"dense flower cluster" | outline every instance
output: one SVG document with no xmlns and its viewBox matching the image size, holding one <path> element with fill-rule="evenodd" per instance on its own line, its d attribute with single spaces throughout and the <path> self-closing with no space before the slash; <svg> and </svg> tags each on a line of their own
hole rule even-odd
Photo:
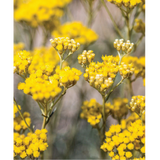
<svg viewBox="0 0 160 160">
<path fill-rule="evenodd" d="M 141 158 L 145 157 L 145 126 L 142 126 L 142 123 L 140 119 L 139 119 L 132 123 L 127 127 L 127 128 L 123 130 L 121 125 L 112 125 L 109 130 L 109 131 L 105 133 L 106 137 L 105 141 L 101 147 L 105 152 L 108 152 L 109 156 L 113 158 L 112 159 L 116 160 L 121 159 L 125 160 L 126 159 L 133 159 L 133 152 L 135 158 Z"/>
<path fill-rule="evenodd" d="M 47 134 L 46 136 L 47 131 L 46 129 L 38 130 L 38 129 L 33 133 L 29 132 L 26 137 L 24 134 L 21 134 L 14 132 L 14 157 L 18 155 L 22 158 L 26 158 L 28 156 L 34 158 L 38 158 L 40 155 L 40 153 L 46 150 L 48 146 L 47 141 Z"/>
<path fill-rule="evenodd" d="M 84 76 L 85 80 L 89 82 L 91 86 L 92 86 L 97 89 L 100 93 L 105 93 L 106 90 L 113 84 L 113 80 L 115 77 L 118 71 L 118 66 L 114 63 L 111 61 L 107 62 L 109 63 L 104 62 L 100 63 L 101 62 L 94 63 L 96 62 L 91 62 L 89 65 L 85 70 Z M 110 55 L 108 58 L 109 59 Z"/>
<path fill-rule="evenodd" d="M 119 7 L 123 6 L 122 5 L 126 7 L 132 8 L 138 5 L 139 4 L 141 4 L 143 0 L 107 0 L 112 3 L 113 3 Z"/>
<path fill-rule="evenodd" d="M 80 116 L 82 119 L 86 119 L 88 123 L 94 127 L 95 125 L 99 123 L 102 117 L 102 104 L 101 106 L 98 102 L 97 103 L 95 99 L 91 99 L 90 101 L 85 101 L 83 102 L 83 106 L 81 107 L 82 111 L 80 115 Z M 112 107 L 114 106 L 109 103 L 106 103 L 105 106 L 105 111 L 106 117 L 108 116 L 110 112 L 110 108 L 114 108 Z"/>
<path fill-rule="evenodd" d="M 60 21 L 59 19 L 63 14 L 63 9 L 67 4 L 71 2 L 71 0 L 63 0 L 59 1 L 47 0 L 29 0 L 27 1 L 21 2 L 21 3 L 17 5 L 15 0 L 14 6 L 16 7 L 16 8 L 14 12 L 14 19 L 19 22 L 20 21 L 24 21 L 26 22 L 33 27 L 37 27 L 38 25 L 42 25 L 48 29 L 52 30 L 59 25 L 60 25 Z"/>
<path fill-rule="evenodd" d="M 123 78 L 131 77 L 133 75 L 135 68 L 134 68 L 132 63 L 128 64 L 125 64 L 124 62 L 121 62 L 120 66 L 119 64 L 119 70 L 120 74 L 122 77 Z"/>
<path fill-rule="evenodd" d="M 119 57 L 107 56 L 102 56 L 103 63 L 97 62 L 98 63 L 92 62 L 91 62 L 85 70 L 84 76 L 85 80 L 89 82 L 91 86 L 95 88 L 102 94 L 104 94 L 109 87 L 113 84 L 113 80 L 118 72 L 119 71 L 122 77 L 122 78 L 126 78 L 132 75 L 134 70 L 133 66 L 132 64 L 128 64 L 122 63 L 119 65 Z"/>
<path fill-rule="evenodd" d="M 134 71 L 135 78 L 142 77 L 144 82 L 145 82 L 145 57 L 139 57 L 141 58 L 136 57 L 128 56 L 127 57 L 123 57 L 122 62 L 125 62 L 125 64 L 129 64 L 132 63 L 134 67 L 135 70 Z"/>
<path fill-rule="evenodd" d="M 81 22 L 69 22 L 71 23 L 66 23 L 59 27 L 58 28 L 58 29 L 52 32 L 52 35 L 55 37 L 68 37 L 72 39 L 76 39 L 74 40 L 78 42 L 81 44 L 85 44 L 87 45 L 97 40 L 98 39 L 98 35 L 92 30 L 84 26 L 83 25 Z"/>
<path fill-rule="evenodd" d="M 145 96 L 141 96 L 139 95 L 137 96 L 133 96 L 130 103 L 129 109 L 134 112 L 136 112 L 141 118 L 143 116 L 145 119 Z"/>
<path fill-rule="evenodd" d="M 18 73 L 17 74 L 27 77 L 26 76 L 28 72 L 28 68 L 31 63 L 33 57 L 32 56 L 30 52 L 23 50 L 24 51 L 17 52 L 15 53 L 14 58 L 14 73 Z"/>
<path fill-rule="evenodd" d="M 16 10 L 19 6 L 25 2 L 25 3 L 29 1 L 30 0 L 14 0 L 14 9 Z"/>
<path fill-rule="evenodd" d="M 80 115 L 80 116 L 82 119 L 86 119 L 88 123 L 90 123 L 93 127 L 96 126 L 97 123 L 98 125 L 102 117 L 102 105 L 101 105 L 94 99 L 89 100 L 91 101 L 84 101 L 82 107 L 81 106 L 82 111 Z M 105 103 L 105 116 L 106 118 L 110 115 L 114 118 L 118 120 L 119 120 L 125 115 L 128 113 L 128 109 L 126 105 L 127 103 L 128 105 L 128 99 L 124 98 L 123 99 L 119 98 L 115 98 L 114 100 L 113 98 L 113 104 L 109 103 Z"/>
<path fill-rule="evenodd" d="M 42 70 L 40 71 L 48 76 L 51 75 L 54 71 L 55 68 L 59 61 L 60 60 L 58 55 L 54 48 L 53 47 L 45 48 L 47 47 L 43 47 L 39 48 L 35 48 L 32 53 L 33 57 L 32 62 L 28 69 L 28 70 L 30 74 L 34 73 L 38 70 Z"/>
<path fill-rule="evenodd" d="M 134 29 L 137 33 L 141 32 L 139 33 L 145 34 L 145 23 L 141 20 L 143 19 L 135 19 L 136 25 L 135 24 Z"/>
<path fill-rule="evenodd" d="M 113 44 L 115 49 L 116 47 L 116 50 L 120 52 L 122 50 L 125 54 L 129 54 L 132 50 L 134 46 L 134 43 L 130 43 L 130 40 L 128 40 L 125 42 L 124 43 L 124 39 L 118 39 L 120 40 L 116 39 L 115 40 Z"/>
<path fill-rule="evenodd" d="M 79 49 L 80 45 L 79 43 L 76 43 L 74 39 L 70 39 L 69 37 L 59 37 L 57 38 L 53 39 L 55 40 L 51 39 L 50 41 L 53 47 L 57 50 L 59 54 L 63 56 L 63 53 L 67 50 L 69 50 L 69 53 L 67 54 L 74 54 L 72 53 Z"/>
<path fill-rule="evenodd" d="M 78 56 L 78 63 L 83 67 L 85 67 L 89 65 L 89 62 L 90 64 L 93 60 L 95 56 L 95 55 L 92 50 L 87 50 L 89 51 L 83 50 L 85 51 L 81 52 L 83 53 Z"/>
<path fill-rule="evenodd" d="M 38 130 L 38 129 L 33 133 L 29 132 L 27 135 L 23 134 L 27 128 L 26 123 L 30 128 L 31 121 L 30 116 L 31 115 L 27 112 L 22 113 L 22 115 L 25 120 L 25 123 L 21 116 L 17 114 L 18 110 L 17 107 L 18 107 L 20 111 L 21 109 L 20 105 L 16 106 L 18 104 L 14 104 L 14 149 L 14 157 L 19 156 L 23 159 L 27 157 L 28 156 L 31 158 L 38 158 L 41 152 L 45 151 L 46 150 L 48 146 L 47 141 L 47 134 L 46 136 L 47 131 L 46 129 Z"/>
<path fill-rule="evenodd" d="M 79 79 L 79 77 L 82 73 L 81 71 L 76 69 L 77 68 L 70 68 L 69 66 L 65 66 L 65 67 L 61 69 L 58 67 L 56 68 L 55 73 L 54 75 L 49 77 L 49 79 L 52 85 L 53 84 L 55 83 L 55 80 L 57 80 L 60 86 L 64 86 L 66 88 L 72 87 L 72 86 L 76 84 L 76 83 Z"/>
<path fill-rule="evenodd" d="M 39 100 L 41 101 L 43 100 L 47 100 L 51 98 L 55 98 L 61 91 L 61 89 L 57 80 L 56 79 L 52 80 L 52 84 L 48 79 L 44 79 L 43 75 L 41 71 L 42 70 L 37 70 L 35 73 L 30 75 L 25 81 L 25 83 L 20 83 L 18 84 L 18 88 L 19 90 L 23 90 L 25 94 L 28 94 L 33 96 L 31 97 L 35 100 Z"/>
</svg>

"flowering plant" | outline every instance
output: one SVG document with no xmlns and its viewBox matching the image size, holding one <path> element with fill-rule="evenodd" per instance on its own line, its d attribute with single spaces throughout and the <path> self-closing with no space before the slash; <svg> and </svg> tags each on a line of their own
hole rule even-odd
<svg viewBox="0 0 160 160">
<path fill-rule="evenodd" d="M 37 159 L 70 158 L 93 158 L 94 157 L 103 159 L 110 158 L 113 160 L 123 159 L 130 160 L 145 159 L 145 96 L 143 90 L 139 93 L 134 82 L 143 81 L 139 83 L 144 89 L 145 83 L 145 67 L 144 44 L 142 41 L 145 35 L 145 24 L 139 15 L 145 16 L 145 0 L 100 0 L 102 1 L 88 0 L 74 1 L 70 0 L 54 1 L 48 0 L 44 1 L 28 0 L 14 0 L 15 42 L 20 42 L 14 44 L 14 73 L 16 85 L 14 97 L 14 123 L 13 127 L 14 133 L 14 159 L 20 158 Z M 86 25 L 80 21 L 75 20 L 76 11 L 73 8 L 79 3 L 86 13 L 87 21 Z M 96 22 L 96 17 L 102 10 L 111 20 L 107 28 Z M 112 14 L 109 7 L 113 7 L 119 14 L 125 24 L 120 24 Z M 78 141 L 84 139 L 86 153 L 85 157 L 83 157 L 83 148 Z M 94 131 L 94 139 L 89 134 L 89 128 Z M 107 39 L 105 34 L 100 33 L 104 31 L 107 32 Z M 21 32 L 20 36 L 16 35 L 17 31 Z M 74 144 L 75 149 L 78 153 L 74 154 Z M 138 50 L 141 43 L 141 51 Z M 92 147 L 91 147 L 89 140 L 91 140 Z M 88 135 L 88 139 L 83 137 Z M 95 30 L 93 24 L 96 24 Z M 94 149 L 97 152 L 93 153 Z M 111 28 L 113 23 L 113 29 Z"/>
</svg>

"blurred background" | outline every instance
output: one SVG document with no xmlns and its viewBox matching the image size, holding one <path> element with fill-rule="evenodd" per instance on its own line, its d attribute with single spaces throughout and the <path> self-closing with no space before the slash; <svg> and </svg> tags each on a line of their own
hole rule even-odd
<svg viewBox="0 0 160 160">
<path fill-rule="evenodd" d="M 92 29 L 98 36 L 97 40 L 91 44 L 87 45 L 81 45 L 80 49 L 73 54 L 68 60 L 70 67 L 74 67 L 84 72 L 84 70 L 78 63 L 77 58 L 78 54 L 81 54 L 84 49 L 93 50 L 96 56 L 94 61 L 102 62 L 101 55 L 117 55 L 117 53 L 113 46 L 114 40 L 120 38 L 115 30 L 112 22 L 104 7 L 99 0 L 93 0 L 92 4 L 92 8 L 90 8 L 90 1 L 80 0 L 69 0 L 63 5 L 56 7 L 61 10 L 63 14 L 59 16 L 55 19 L 58 24 L 48 29 L 48 22 L 41 24 L 34 25 L 29 23 L 26 23 L 25 20 L 20 20 L 16 17 L 16 13 L 20 7 L 21 3 L 27 3 L 27 0 L 23 1 L 14 0 L 14 44 L 18 44 L 20 42 L 24 43 L 24 49 L 29 51 L 43 46 L 50 47 L 51 45 L 49 40 L 54 37 L 52 36 L 52 32 L 57 29 L 59 25 L 62 25 L 67 22 L 79 21 L 85 26 Z M 100 141 L 97 130 L 93 128 L 86 120 L 80 118 L 81 108 L 83 101 L 95 98 L 102 105 L 102 100 L 101 95 L 84 80 L 83 75 L 81 77 L 77 84 L 69 89 L 62 99 L 57 105 L 58 109 L 52 117 L 47 127 L 48 131 L 48 144 L 49 146 L 47 150 L 44 154 L 45 159 L 95 159 L 100 157 Z M 24 81 L 21 77 L 14 73 L 14 95 L 17 102 L 22 107 L 22 112 L 27 111 L 31 114 L 32 125 L 33 125 L 35 129 L 40 129 L 42 124 L 42 119 L 41 112 L 36 102 L 28 95 L 26 95 L 21 91 L 17 89 L 18 83 Z M 126 37 L 127 30 L 125 27 L 125 22 L 118 7 L 106 1 L 106 3 L 118 27 L 122 32 L 122 34 Z M 131 98 L 128 94 L 128 89 L 125 81 L 124 83 L 113 92 L 108 102 L 112 102 L 112 99 L 118 97 L 131 99 Z M 134 95 L 145 95 L 145 88 L 143 85 L 143 81 L 141 77 L 132 83 Z M 145 41 L 144 37 L 141 43 L 132 55 L 138 57 L 145 56 Z M 107 131 L 111 124 L 117 124 L 118 122 L 110 116 L 107 118 Z M 135 43 L 142 34 L 134 32 L 131 38 L 131 42 Z M 139 17 L 144 21 L 144 15 L 141 13 Z M 117 77 L 116 82 L 120 82 L 120 77 Z M 90 10 L 93 17 L 89 18 L 90 12 Z M 22 16 L 26 12 L 20 12 Z M 51 21 L 55 21 L 53 17 Z"/>
</svg>

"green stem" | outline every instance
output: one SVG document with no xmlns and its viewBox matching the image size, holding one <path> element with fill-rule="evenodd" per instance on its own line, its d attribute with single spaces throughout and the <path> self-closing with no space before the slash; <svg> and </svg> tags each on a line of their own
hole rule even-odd
<svg viewBox="0 0 160 160">
<path fill-rule="evenodd" d="M 47 115 L 47 103 L 44 109 L 44 114 L 45 112 L 42 125 L 42 127 L 40 128 L 44 129 L 46 125 Z"/>
<path fill-rule="evenodd" d="M 102 109 L 103 120 L 102 133 L 102 142 L 103 142 L 105 138 L 106 124 L 105 110 L 105 95 L 102 95 L 103 100 Z"/>
<path fill-rule="evenodd" d="M 59 97 L 53 104 L 50 108 L 48 114 L 49 112 L 49 116 L 45 124 L 45 127 L 47 125 L 50 119 L 53 114 L 52 115 L 52 111 L 54 107 L 63 96 L 66 92 L 67 89 L 65 88 L 63 92 Z"/>
<path fill-rule="evenodd" d="M 130 27 L 129 23 L 130 15 L 129 12 L 125 18 L 127 27 L 128 32 L 127 30 L 127 38 L 129 41 L 131 37 L 130 36 Z"/>
<path fill-rule="evenodd" d="M 115 28 L 117 32 L 121 38 L 125 39 L 120 31 L 113 18 L 107 6 L 104 1 L 105 0 L 101 0 L 101 1 L 107 12 Z"/>
<path fill-rule="evenodd" d="M 135 51 L 142 40 L 144 36 L 144 34 L 141 35 L 141 36 L 134 46 L 134 51 Z"/>
<path fill-rule="evenodd" d="M 100 147 L 102 145 L 104 141 L 103 140 L 103 135 L 101 133 L 101 129 L 97 126 L 98 133 L 100 138 Z M 100 157 L 101 159 L 105 159 L 105 153 L 101 148 L 100 150 Z"/>
<path fill-rule="evenodd" d="M 93 17 L 92 5 L 93 7 L 93 1 L 88 1 L 89 5 L 89 17 L 87 25 L 90 29 L 91 26 Z"/>
<path fill-rule="evenodd" d="M 134 16 L 133 22 L 132 23 L 132 27 L 130 31 L 130 35 L 132 35 L 133 27 L 134 29 L 135 20 L 140 14 L 142 10 L 142 9 L 138 11 L 139 7 L 137 5 L 136 10 L 136 12 Z"/>
<path fill-rule="evenodd" d="M 64 60 L 60 59 L 60 69 L 62 69 L 62 67 Z"/>
<path fill-rule="evenodd" d="M 116 83 L 118 84 L 114 87 L 113 87 L 105 97 L 106 97 L 106 101 L 105 99 L 106 102 L 109 98 L 109 97 L 114 90 L 123 82 L 124 78 L 123 77 L 119 83 Z"/>
<path fill-rule="evenodd" d="M 131 97 L 134 95 L 132 85 L 131 79 L 129 78 L 128 80 L 130 93 Z"/>
</svg>

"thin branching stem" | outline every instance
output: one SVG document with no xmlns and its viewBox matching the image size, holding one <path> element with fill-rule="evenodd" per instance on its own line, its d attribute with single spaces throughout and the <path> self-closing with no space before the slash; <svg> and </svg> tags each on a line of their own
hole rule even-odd
<svg viewBox="0 0 160 160">
<path fill-rule="evenodd" d="M 101 1 L 107 12 L 115 28 L 117 32 L 121 38 L 125 39 L 119 29 L 112 16 L 107 6 L 104 1 L 105 0 L 101 0 Z"/>
</svg>

